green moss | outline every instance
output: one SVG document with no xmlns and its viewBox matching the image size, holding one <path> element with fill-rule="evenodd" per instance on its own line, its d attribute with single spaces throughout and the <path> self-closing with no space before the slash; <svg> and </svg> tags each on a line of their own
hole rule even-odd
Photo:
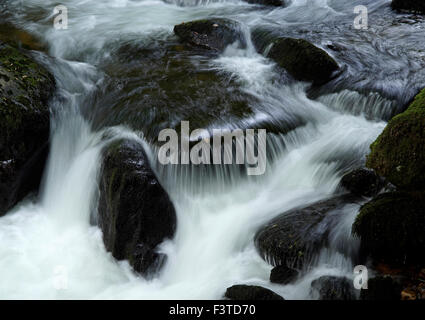
<svg viewBox="0 0 425 320">
<path fill-rule="evenodd" d="M 353 233 L 361 238 L 361 250 L 364 254 L 369 255 L 376 260 L 381 260 L 384 262 L 393 264 L 416 263 L 421 263 L 425 261 L 425 257 L 423 253 L 425 250 L 425 209 L 424 194 L 416 194 L 396 192 L 380 195 L 368 203 L 361 207 L 359 215 L 357 216 L 352 229 Z"/>
<path fill-rule="evenodd" d="M 371 146 L 371 152 L 367 159 L 366 165 L 370 168 L 374 169 L 378 174 L 385 177 L 392 183 L 402 189 L 415 190 L 425 190 L 425 89 L 423 89 L 406 111 L 398 115 L 391 120 L 383 132 Z"/>
</svg>

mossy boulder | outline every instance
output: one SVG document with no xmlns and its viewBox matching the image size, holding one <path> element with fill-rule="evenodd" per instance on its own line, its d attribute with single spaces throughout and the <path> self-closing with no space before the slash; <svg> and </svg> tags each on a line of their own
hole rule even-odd
<svg viewBox="0 0 425 320">
<path fill-rule="evenodd" d="M 328 55 L 325 51 L 317 47 L 306 40 L 302 39 L 284 38 L 278 38 L 273 42 L 270 50 L 268 53 L 268 57 L 274 60 L 279 66 L 283 68 L 296 79 L 302 81 L 313 82 L 314 85 L 321 85 L 331 80 L 335 72 L 340 68 L 333 58 Z"/>
<path fill-rule="evenodd" d="M 202 48 L 215 51 L 222 51 L 229 45 L 237 41 L 243 46 L 246 45 L 244 37 L 239 24 L 235 21 L 227 19 L 215 18 L 207 19 L 185 22 L 175 26 L 174 29 L 175 34 L 185 43 Z"/>
<path fill-rule="evenodd" d="M 413 190 L 425 190 L 425 88 L 415 98 L 415 99 L 406 111 L 392 118 L 382 133 L 371 146 L 371 152 L 367 158 L 366 165 L 370 168 L 374 169 L 378 174 L 385 177 L 396 186 L 402 189 Z"/>
<path fill-rule="evenodd" d="M 165 256 L 156 252 L 156 247 L 167 238 L 172 238 L 176 228 L 176 215 L 174 207 L 168 195 L 159 182 L 151 168 L 142 145 L 134 141 L 122 140 L 111 144 L 105 151 L 100 182 L 100 196 L 98 209 L 99 223 L 103 233 L 103 239 L 106 247 L 117 260 L 128 260 L 136 271 L 146 275 L 150 275 L 159 269 L 165 260 Z"/>
<path fill-rule="evenodd" d="M 319 202 L 304 208 L 298 208 L 282 214 L 273 219 L 264 226 L 260 228 L 255 237 L 255 244 L 262 258 L 275 266 L 279 265 L 293 268 L 302 269 L 304 265 L 312 260 L 317 252 L 322 248 L 329 245 L 328 235 L 338 221 L 337 215 L 332 215 L 329 213 L 342 209 L 347 203 L 355 203 L 356 198 L 349 196 L 342 196 Z"/>
<path fill-rule="evenodd" d="M 329 276 L 323 276 L 319 278 L 312 281 L 311 286 L 311 295 L 315 298 L 322 300 L 344 300 L 344 301 L 356 299 L 355 294 L 353 288 L 353 282 L 345 277 Z"/>
<path fill-rule="evenodd" d="M 50 116 L 48 101 L 55 89 L 55 82 L 53 77 L 45 68 L 40 65 L 27 53 L 4 43 L 0 43 L 0 216 L 8 210 L 31 191 L 37 189 L 41 178 L 48 149 Z"/>
<path fill-rule="evenodd" d="M 425 13 L 425 2 L 422 0 L 393 0 L 391 5 L 394 10 L 405 11 L 420 13 Z"/>
<path fill-rule="evenodd" d="M 363 256 L 371 256 L 374 260 L 396 265 L 424 263 L 425 259 L 423 252 L 425 252 L 425 196 L 420 193 L 411 194 L 404 192 L 392 192 L 379 195 L 374 199 L 361 207 L 359 215 L 357 216 L 352 228 L 353 233 L 361 238 L 361 252 Z"/>
<path fill-rule="evenodd" d="M 285 299 L 271 290 L 260 286 L 244 285 L 235 285 L 226 289 L 225 297 L 231 300 L 249 300 L 253 301 L 258 300 L 283 300 Z"/>
</svg>

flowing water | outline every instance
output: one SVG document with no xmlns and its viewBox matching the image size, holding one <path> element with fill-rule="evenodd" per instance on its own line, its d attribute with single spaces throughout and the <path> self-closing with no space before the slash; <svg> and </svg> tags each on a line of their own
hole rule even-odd
<svg viewBox="0 0 425 320">
<path fill-rule="evenodd" d="M 227 287 L 239 283 L 258 284 L 272 289 L 289 299 L 310 299 L 310 281 L 324 274 L 352 276 L 353 266 L 350 258 L 336 249 L 336 244 L 344 246 L 347 252 L 356 250 L 359 241 L 350 236 L 350 230 L 359 206 L 351 204 L 332 214 L 338 217 L 330 236 L 335 245 L 318 252 L 307 274 L 291 285 L 277 287 L 268 281 L 271 266 L 260 258 L 252 241 L 257 229 L 271 218 L 290 209 L 328 198 L 334 194 L 343 173 L 362 164 L 371 144 L 383 129 L 387 120 L 411 99 L 425 78 L 425 59 L 423 39 L 424 21 L 416 17 L 391 13 L 388 0 L 294 0 L 285 8 L 266 8 L 237 1 L 141 0 L 62 0 L 69 12 L 69 26 L 66 31 L 52 28 L 53 10 L 57 0 L 7 0 L 1 5 L 3 18 L 36 35 L 46 44 L 50 57 L 42 53 L 33 53 L 55 76 L 59 87 L 51 104 L 52 116 L 51 149 L 40 198 L 27 198 L 0 220 L 0 298 L 89 299 L 220 299 Z M 192 56 L 190 61 L 201 69 L 222 73 L 240 86 L 242 92 L 255 98 L 253 113 L 238 120 L 247 126 L 264 121 L 278 124 L 303 119 L 303 124 L 288 132 L 268 134 L 267 173 L 260 177 L 246 177 L 238 170 L 223 166 L 205 171 L 185 166 L 158 167 L 155 162 L 157 146 L 143 137 L 151 134 L 130 126 L 119 126 L 108 120 L 117 116 L 109 106 L 125 100 L 126 89 L 117 85 L 112 95 L 99 98 L 120 80 L 120 75 L 107 75 L 118 48 L 127 45 L 162 47 L 166 41 L 176 41 L 172 35 L 173 26 L 178 23 L 212 16 L 232 18 L 240 22 L 245 32 L 247 47 L 230 46 L 220 56 L 211 58 Z M 178 217 L 178 226 L 175 238 L 162 243 L 160 250 L 168 254 L 167 264 L 156 278 L 149 280 L 135 274 L 126 261 L 116 262 L 104 248 L 101 232 L 92 222 L 96 220 L 97 187 L 102 150 L 110 141 L 123 137 L 134 139 L 145 145 L 159 177 L 174 202 Z M 329 51 L 344 68 L 344 74 L 315 93 L 308 85 L 286 79 L 273 63 L 254 50 L 249 32 L 259 26 L 270 28 L 283 35 L 305 38 Z M 359 3 L 369 8 L 369 30 L 363 31 L 353 29 L 353 7 Z M 238 126 L 225 117 L 208 123 L 208 127 Z M 145 111 L 141 121 L 153 121 L 156 108 L 144 104 Z M 133 68 L 140 68 L 134 55 Z"/>
</svg>

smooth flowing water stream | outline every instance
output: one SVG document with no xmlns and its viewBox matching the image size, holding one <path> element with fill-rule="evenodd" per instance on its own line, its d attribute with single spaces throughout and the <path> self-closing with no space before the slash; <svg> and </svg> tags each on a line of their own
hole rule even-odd
<svg viewBox="0 0 425 320">
<path fill-rule="evenodd" d="M 424 67 L 423 20 L 413 20 L 409 23 L 396 23 L 401 18 L 390 12 L 389 1 L 315 0 L 294 0 L 285 8 L 265 8 L 237 1 L 81 0 L 61 0 L 68 9 L 69 25 L 67 31 L 52 28 L 53 9 L 57 0 L 8 0 L 2 5 L 3 17 L 18 26 L 37 35 L 46 42 L 50 57 L 38 52 L 37 57 L 55 76 L 59 88 L 51 103 L 52 115 L 51 150 L 39 201 L 28 198 L 0 219 L 0 298 L 85 299 L 220 299 L 228 286 L 241 283 L 258 284 L 272 289 L 287 299 L 310 299 L 310 281 L 324 274 L 353 276 L 352 261 L 331 247 L 321 251 L 307 275 L 292 285 L 278 286 L 268 282 L 271 266 L 261 259 L 254 246 L 253 240 L 256 230 L 271 218 L 290 209 L 330 197 L 335 191 L 343 173 L 362 164 L 371 144 L 383 129 L 387 120 L 410 100 L 425 77 Z M 226 73 L 259 101 L 252 116 L 242 120 L 249 124 L 260 120 L 277 121 L 294 117 L 301 118 L 307 123 L 286 134 L 269 134 L 268 139 L 269 155 L 266 175 L 253 178 L 241 177 L 239 171 L 226 168 L 215 169 L 214 174 L 205 174 L 192 168 L 155 166 L 156 147 L 143 140 L 143 132 L 135 132 L 124 126 L 94 126 L 90 110 L 96 111 L 92 101 L 109 83 L 102 67 L 117 47 L 135 39 L 141 43 L 161 43 L 171 37 L 174 24 L 212 16 L 233 18 L 246 28 L 247 49 L 230 47 L 220 56 L 201 63 L 200 67 Z M 178 226 L 175 238 L 162 244 L 161 250 L 168 254 L 167 264 L 157 277 L 149 281 L 134 273 L 127 262 L 118 262 L 105 250 L 100 229 L 90 223 L 95 218 L 98 181 L 102 150 L 112 139 L 128 137 L 145 144 L 159 177 L 177 208 Z M 291 37 L 303 37 L 324 48 L 331 43 L 342 50 L 329 51 L 346 70 L 339 80 L 330 84 L 314 100 L 308 93 L 308 84 L 279 81 L 280 74 L 274 64 L 255 51 L 250 40 L 250 30 L 257 26 L 272 27 Z M 344 243 L 354 251 L 359 241 L 350 237 L 351 225 L 358 210 L 358 205 L 348 205 L 336 214 L 341 216 L 331 235 L 335 243 Z M 353 9 L 358 3 L 369 7 L 369 29 L 365 31 L 353 30 Z M 221 122 L 209 126 L 235 125 Z M 105 105 L 116 102 L 102 100 Z"/>
</svg>

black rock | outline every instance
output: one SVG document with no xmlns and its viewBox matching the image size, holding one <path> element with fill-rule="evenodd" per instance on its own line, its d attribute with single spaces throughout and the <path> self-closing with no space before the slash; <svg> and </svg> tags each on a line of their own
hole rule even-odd
<svg viewBox="0 0 425 320">
<path fill-rule="evenodd" d="M 271 271 L 270 277 L 270 281 L 273 283 L 284 284 L 282 285 L 288 284 L 294 281 L 297 277 L 299 273 L 297 270 L 290 268 L 286 266 L 275 266 Z"/>
<path fill-rule="evenodd" d="M 142 146 L 137 142 L 125 140 L 114 143 L 108 147 L 105 153 L 100 183 L 100 196 L 98 209 L 100 226 L 103 232 L 103 237 L 106 248 L 118 260 L 127 259 L 136 271 L 148 275 L 158 270 L 165 257 L 156 252 L 156 247 L 167 238 L 172 238 L 176 228 L 176 215 L 174 207 L 167 193 L 160 184 L 150 166 Z"/>
<path fill-rule="evenodd" d="M 353 289 L 354 289 L 353 282 L 348 279 L 344 277 L 330 276 L 323 276 L 311 282 L 311 287 L 312 295 L 318 297 L 319 300 L 355 300 L 356 298 Z"/>
<path fill-rule="evenodd" d="M 270 6 L 285 6 L 285 1 L 283 0 L 244 0 L 247 2 L 251 4 L 265 5 Z"/>
<path fill-rule="evenodd" d="M 179 24 L 174 27 L 174 32 L 184 43 L 210 50 L 217 51 L 223 51 L 227 46 L 236 42 L 237 40 L 244 47 L 246 44 L 243 34 L 238 23 L 234 21 L 226 19 L 218 19 L 212 19 L 198 20 Z"/>
<path fill-rule="evenodd" d="M 284 300 L 284 298 L 272 291 L 268 289 L 259 286 L 241 285 L 235 285 L 230 287 L 226 290 L 225 297 L 232 300 Z"/>
<path fill-rule="evenodd" d="M 268 55 L 268 57 L 274 60 L 279 66 L 283 68 L 296 79 L 302 81 L 313 82 L 314 85 L 321 85 L 331 80 L 334 76 L 339 67 L 335 60 L 331 57 L 323 50 L 315 46 L 309 42 L 303 39 L 283 38 L 279 38 L 274 41 Z"/>
<path fill-rule="evenodd" d="M 363 196 L 370 197 L 376 195 L 380 191 L 381 191 L 385 184 L 384 180 L 380 177 L 372 170 L 362 168 L 351 171 L 342 177 L 341 181 L 341 186 L 348 190 L 353 194 L 359 196 Z"/>
<path fill-rule="evenodd" d="M 416 265 L 425 263 L 425 256 L 421 253 L 425 252 L 425 195 L 421 193 L 392 192 L 381 194 L 361 207 L 360 211 L 353 225 L 353 233 L 359 236 L 361 240 L 361 245 L 360 249 L 363 256 L 369 256 L 376 260 L 391 264 L 399 265 L 412 264 Z"/>
<path fill-rule="evenodd" d="M 48 152 L 48 146 L 50 123 L 50 113 L 48 105 L 48 101 L 55 90 L 55 82 L 53 76 L 43 67 L 33 60 L 27 52 L 0 42 L 0 217 L 30 192 L 38 189 Z"/>
<path fill-rule="evenodd" d="M 425 2 L 422 0 L 393 0 L 391 5 L 394 10 L 405 11 L 413 12 L 418 13 L 425 13 Z"/>
<path fill-rule="evenodd" d="M 392 277 L 388 276 L 379 276 L 368 280 L 368 289 L 362 289 L 360 295 L 360 300 L 374 300 L 372 301 L 381 300 L 390 300 L 392 301 L 401 300 L 401 294 L 402 288 L 400 284 L 395 281 Z"/>
<path fill-rule="evenodd" d="M 338 221 L 335 217 L 339 215 L 329 215 L 330 212 L 341 209 L 347 204 L 356 202 L 357 198 L 350 196 L 343 196 L 319 202 L 304 208 L 299 208 L 283 213 L 272 220 L 260 229 L 255 236 L 255 244 L 260 254 L 263 258 L 274 266 L 281 265 L 293 268 L 301 269 L 305 263 L 310 261 L 321 248 L 329 244 L 328 235 Z"/>
</svg>

